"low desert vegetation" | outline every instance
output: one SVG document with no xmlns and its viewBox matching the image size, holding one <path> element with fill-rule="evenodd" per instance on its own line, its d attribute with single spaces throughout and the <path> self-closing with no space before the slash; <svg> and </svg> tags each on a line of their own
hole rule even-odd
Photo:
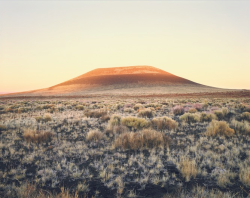
<svg viewBox="0 0 250 198">
<path fill-rule="evenodd" d="M 151 123 L 152 127 L 160 131 L 167 130 L 171 130 L 169 131 L 173 130 L 175 131 L 178 127 L 178 123 L 174 120 L 170 118 L 165 116 L 166 117 L 153 118 L 151 121 Z"/>
<path fill-rule="evenodd" d="M 143 130 L 138 132 L 129 132 L 121 134 L 115 141 L 115 147 L 118 148 L 136 150 L 148 148 L 150 149 L 157 148 L 162 147 L 160 148 L 168 147 L 171 142 L 171 138 L 161 133 L 154 130 L 146 129 Z"/>
<path fill-rule="evenodd" d="M 149 123 L 146 119 L 142 118 L 140 118 L 129 116 L 131 117 L 125 117 L 121 119 L 121 124 L 125 126 L 134 131 L 137 130 L 143 129 L 144 128 L 148 128 L 150 124 Z"/>
<path fill-rule="evenodd" d="M 55 99 L 29 99 L 0 100 L 0 197 L 7 198 L 18 197 L 47 198 L 58 197 L 63 198 L 77 197 L 81 198 L 126 197 L 160 197 L 164 198 L 197 197 L 246 198 L 250 196 L 250 151 L 250 124 L 249 117 L 250 98 L 155 98 L 133 98 L 85 97 L 87 98 Z"/>
<path fill-rule="evenodd" d="M 195 163 L 195 160 L 191 160 L 187 158 L 183 157 L 181 160 L 180 165 L 180 171 L 183 177 L 184 177 L 187 182 L 191 180 L 190 179 L 191 177 L 195 178 L 197 174 L 198 171 Z"/>
<path fill-rule="evenodd" d="M 181 117 L 180 115 L 180 120 L 185 122 L 189 124 L 192 123 L 199 122 L 200 120 L 200 115 L 199 114 L 191 113 L 187 113 L 183 114 Z"/>
<path fill-rule="evenodd" d="M 30 129 L 26 129 L 28 130 L 25 130 L 23 136 L 25 141 L 29 143 L 38 143 L 38 144 L 46 142 L 48 143 L 49 142 L 52 140 L 53 134 L 52 132 L 42 131 L 38 131 Z"/>
<path fill-rule="evenodd" d="M 237 134 L 241 134 L 250 135 L 250 123 L 248 122 L 246 122 L 242 121 L 244 122 L 236 121 L 234 118 L 231 122 L 231 125 L 230 126 L 234 129 Z"/>
<path fill-rule="evenodd" d="M 87 110 L 85 113 L 86 116 L 92 118 L 99 118 L 108 114 L 107 113 L 106 111 L 92 110 Z"/>
<path fill-rule="evenodd" d="M 154 112 L 151 110 L 153 109 L 147 108 L 146 109 L 140 110 L 138 114 L 139 117 L 152 118 L 154 116 Z"/>
<path fill-rule="evenodd" d="M 210 122 L 215 119 L 216 119 L 216 118 L 215 114 L 211 113 L 207 113 L 203 112 L 200 114 L 200 121 L 203 122 Z"/>
<path fill-rule="evenodd" d="M 241 114 L 241 119 L 244 121 L 246 121 L 250 122 L 250 113 L 249 112 L 245 112 Z"/>
<path fill-rule="evenodd" d="M 89 141 L 98 141 L 102 139 L 103 137 L 103 133 L 97 130 L 92 130 L 88 132 L 86 136 L 86 140 Z"/>
<path fill-rule="evenodd" d="M 234 129 L 230 128 L 226 122 L 224 121 L 219 121 L 213 120 L 209 125 L 207 128 L 206 135 L 209 136 L 225 136 L 229 137 L 233 135 L 235 133 Z"/>
<path fill-rule="evenodd" d="M 176 115 L 180 115 L 184 114 L 184 108 L 182 106 L 178 105 L 173 108 L 173 113 Z"/>
</svg>

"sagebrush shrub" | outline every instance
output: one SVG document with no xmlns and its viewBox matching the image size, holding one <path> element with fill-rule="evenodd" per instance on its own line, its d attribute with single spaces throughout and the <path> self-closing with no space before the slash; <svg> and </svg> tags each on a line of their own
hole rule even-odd
<svg viewBox="0 0 250 198">
<path fill-rule="evenodd" d="M 185 179 L 187 181 L 189 181 L 191 177 L 195 178 L 197 174 L 197 169 L 196 165 L 195 160 L 191 160 L 187 158 L 182 158 L 180 164 L 180 171 L 182 175 Z"/>
<path fill-rule="evenodd" d="M 203 104 L 196 103 L 194 104 L 193 105 L 193 109 L 194 107 L 197 111 L 201 111 L 203 108 Z"/>
<path fill-rule="evenodd" d="M 125 126 L 122 125 L 118 126 L 114 126 L 113 128 L 113 132 L 116 134 L 121 134 L 127 132 L 128 132 L 128 128 Z"/>
<path fill-rule="evenodd" d="M 137 104 L 134 106 L 134 110 L 136 110 L 136 111 L 143 108 L 142 104 Z"/>
<path fill-rule="evenodd" d="M 119 126 L 121 123 L 121 116 L 117 115 L 112 115 L 109 121 L 110 126 Z"/>
<path fill-rule="evenodd" d="M 168 147 L 171 142 L 171 138 L 167 136 L 160 132 L 153 130 L 148 129 L 144 129 L 144 130 L 137 132 L 127 132 L 120 135 L 115 141 L 115 147 L 118 148 L 135 150 L 147 148 L 149 149 L 156 148 L 161 148 Z"/>
<path fill-rule="evenodd" d="M 101 121 L 106 122 L 110 120 L 110 116 L 106 114 L 100 117 Z"/>
<path fill-rule="evenodd" d="M 230 125 L 235 131 L 236 132 L 240 134 L 250 135 L 250 124 L 247 122 L 241 122 L 234 120 L 233 119 Z"/>
<path fill-rule="evenodd" d="M 209 136 L 216 136 L 220 135 L 225 136 L 231 136 L 235 133 L 234 129 L 231 129 L 225 121 L 220 121 L 212 120 L 212 121 L 207 128 L 206 135 Z"/>
<path fill-rule="evenodd" d="M 39 116 L 35 117 L 35 118 L 38 123 L 43 121 L 43 120 L 42 116 Z"/>
<path fill-rule="evenodd" d="M 103 137 L 103 133 L 97 130 L 92 130 L 88 132 L 86 136 L 86 140 L 89 141 L 98 141 L 102 139 L 103 139 L 104 135 Z"/>
<path fill-rule="evenodd" d="M 139 118 L 140 117 L 152 118 L 154 116 L 154 112 L 149 108 L 145 108 L 147 109 L 140 110 L 138 114 Z"/>
<path fill-rule="evenodd" d="M 177 107 L 176 105 L 173 109 L 173 113 L 176 115 L 180 115 L 184 114 L 184 108 L 183 107 L 178 105 Z"/>
<path fill-rule="evenodd" d="M 245 121 L 245 120 L 250 122 L 250 113 L 249 112 L 245 112 L 241 114 L 241 119 Z"/>
<path fill-rule="evenodd" d="M 84 114 L 88 117 L 93 118 L 99 118 L 108 114 L 107 113 L 106 111 L 92 110 L 93 111 L 88 110 L 84 112 L 86 113 Z"/>
<path fill-rule="evenodd" d="M 43 117 L 43 121 L 45 122 L 52 121 L 52 118 L 50 114 L 45 114 Z"/>
<path fill-rule="evenodd" d="M 178 127 L 178 123 L 174 120 L 170 118 L 165 116 L 166 117 L 153 118 L 151 121 L 151 123 L 152 127 L 157 129 L 158 130 L 176 130 Z"/>
<path fill-rule="evenodd" d="M 190 124 L 191 123 L 199 122 L 200 120 L 200 116 L 198 114 L 192 113 L 187 113 L 183 114 L 181 117 L 180 115 L 180 120 L 186 122 Z"/>
<path fill-rule="evenodd" d="M 77 105 L 76 108 L 78 110 L 84 110 L 84 106 L 82 105 Z"/>
<path fill-rule="evenodd" d="M 129 116 L 131 117 L 125 117 L 121 119 L 121 124 L 128 127 L 128 129 L 129 127 L 131 131 L 133 129 L 135 130 L 144 129 L 142 128 L 147 128 L 149 127 L 149 123 L 144 118 L 140 118 Z"/>
<path fill-rule="evenodd" d="M 218 110 L 214 111 L 214 113 L 216 116 L 218 120 L 222 120 L 224 117 L 224 115 L 222 111 L 221 110 Z"/>
<path fill-rule="evenodd" d="M 198 111 L 194 108 L 190 108 L 188 112 L 191 113 L 196 113 Z"/>
<path fill-rule="evenodd" d="M 0 132 L 8 129 L 7 128 L 5 125 L 0 125 Z"/>
<path fill-rule="evenodd" d="M 208 113 L 202 112 L 200 115 L 200 121 L 203 122 L 210 122 L 214 119 L 216 119 L 216 116 L 214 114 L 210 113 Z"/>
<path fill-rule="evenodd" d="M 42 143 L 47 142 L 47 143 L 51 141 L 53 136 L 55 135 L 51 132 L 41 131 L 39 131 L 28 129 L 26 131 L 25 129 L 23 136 L 25 141 L 29 143 L 38 143 L 38 144 Z"/>
<path fill-rule="evenodd" d="M 242 167 L 240 170 L 239 176 L 240 180 L 246 187 L 250 187 L 250 167 Z"/>
</svg>

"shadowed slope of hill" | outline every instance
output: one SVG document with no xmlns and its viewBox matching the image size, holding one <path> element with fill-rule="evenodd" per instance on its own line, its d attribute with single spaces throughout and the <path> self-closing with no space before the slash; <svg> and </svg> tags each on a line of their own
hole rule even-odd
<svg viewBox="0 0 250 198">
<path fill-rule="evenodd" d="M 82 85 L 86 88 L 87 87 L 99 86 L 118 85 L 124 85 L 124 87 L 130 84 L 138 84 L 139 86 L 156 85 L 156 84 L 161 85 L 165 85 L 170 84 L 168 85 L 181 84 L 198 84 L 180 77 L 174 75 L 159 69 L 149 66 L 136 66 L 132 67 L 128 67 L 106 68 L 102 68 L 93 70 L 87 73 L 75 78 L 65 82 L 61 83 L 50 88 L 51 89 L 55 89 L 61 86 L 78 85 Z"/>
<path fill-rule="evenodd" d="M 41 95 L 46 96 L 51 96 L 55 95 L 61 96 L 65 95 L 71 96 L 75 95 L 98 94 L 111 94 L 120 95 L 127 94 L 131 95 L 158 94 L 187 93 L 211 92 L 226 91 L 230 90 L 216 88 L 203 85 L 199 84 L 172 74 L 157 68 L 150 66 L 130 66 L 128 67 L 102 68 L 93 70 L 70 80 L 64 82 L 48 88 L 26 92 L 12 94 L 10 95 L 25 96 L 37 96 Z"/>
</svg>

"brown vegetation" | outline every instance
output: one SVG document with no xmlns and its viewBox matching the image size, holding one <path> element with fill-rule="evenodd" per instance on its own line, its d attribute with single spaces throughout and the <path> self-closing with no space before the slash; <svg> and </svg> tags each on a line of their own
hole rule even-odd
<svg viewBox="0 0 250 198">
<path fill-rule="evenodd" d="M 156 129 L 161 131 L 164 130 L 176 130 L 178 127 L 178 123 L 172 119 L 168 117 L 164 116 L 166 117 L 153 118 L 151 121 L 151 124 L 153 128 L 157 128 Z"/>
<path fill-rule="evenodd" d="M 131 132 L 127 132 L 120 135 L 115 141 L 115 147 L 118 148 L 136 150 L 146 148 L 150 149 L 155 148 L 159 148 L 159 147 L 163 148 L 164 147 L 168 147 L 171 142 L 171 138 L 161 133 L 154 130 L 146 129 L 143 130 L 135 133 Z"/>
<path fill-rule="evenodd" d="M 47 143 L 51 141 L 53 136 L 53 133 L 52 132 L 40 131 L 36 131 L 31 129 L 27 129 L 26 131 L 25 129 L 23 136 L 25 141 L 29 143 L 38 143 L 38 144 L 46 142 Z"/>
<path fill-rule="evenodd" d="M 206 135 L 209 136 L 218 136 L 222 135 L 227 136 L 231 136 L 235 133 L 234 129 L 231 129 L 225 121 L 220 121 L 212 120 L 212 121 L 207 128 Z"/>
</svg>

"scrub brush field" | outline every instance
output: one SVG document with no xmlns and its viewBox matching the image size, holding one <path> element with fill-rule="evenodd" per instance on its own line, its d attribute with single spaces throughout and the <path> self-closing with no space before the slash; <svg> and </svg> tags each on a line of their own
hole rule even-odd
<svg viewBox="0 0 250 198">
<path fill-rule="evenodd" d="M 0 196 L 8 198 L 16 197 L 21 198 L 59 197 L 63 198 L 72 197 L 94 197 L 98 198 L 127 197 L 191 197 L 202 197 L 206 198 L 215 197 L 229 198 L 238 197 L 248 197 L 250 192 L 250 98 L 237 98 L 210 99 L 202 98 L 180 99 L 156 98 L 112 98 L 46 99 L 26 100 L 16 99 L 0 100 Z"/>
</svg>

